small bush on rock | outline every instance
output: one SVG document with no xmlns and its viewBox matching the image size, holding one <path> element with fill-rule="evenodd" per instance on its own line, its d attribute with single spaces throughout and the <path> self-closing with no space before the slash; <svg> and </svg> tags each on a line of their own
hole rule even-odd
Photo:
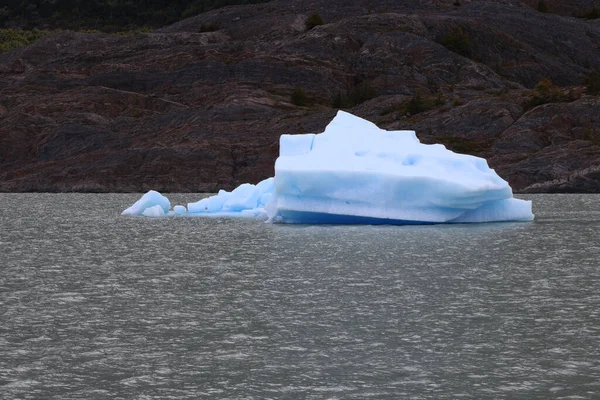
<svg viewBox="0 0 600 400">
<path fill-rule="evenodd" d="M 568 102 L 576 100 L 578 96 L 577 96 L 571 91 L 565 91 L 554 85 L 552 81 L 548 78 L 544 78 L 536 85 L 531 96 L 522 106 L 527 110 L 528 110 L 543 104 L 551 103 Z"/>
<path fill-rule="evenodd" d="M 428 105 L 419 92 L 417 92 L 409 102 L 406 107 L 406 111 L 412 115 L 415 115 L 428 110 Z"/>
<path fill-rule="evenodd" d="M 38 29 L 28 30 L 0 29 L 0 53 L 15 49 L 32 43 L 44 36 L 51 33 L 51 31 L 39 30 Z"/>
<path fill-rule="evenodd" d="M 449 50 L 465 57 L 469 57 L 472 55 L 470 38 L 466 32 L 462 28 L 458 27 L 444 36 L 440 39 L 439 43 L 445 47 Z"/>
<path fill-rule="evenodd" d="M 307 106 L 309 103 L 309 99 L 306 93 L 302 87 L 301 86 L 297 86 L 292 93 L 291 97 L 291 101 L 294 105 L 299 106 Z"/>
<path fill-rule="evenodd" d="M 536 10 L 543 13 L 548 13 L 549 11 L 548 7 L 545 1 L 544 0 L 540 0 L 537 5 Z"/>
<path fill-rule="evenodd" d="M 409 101 L 403 101 L 392 104 L 380 111 L 381 116 L 387 115 L 391 113 L 396 113 L 405 116 L 413 116 L 428 111 L 432 110 L 445 104 L 446 100 L 440 93 L 436 96 L 426 95 L 421 94 L 421 92 L 417 91 Z"/>
<path fill-rule="evenodd" d="M 334 97 L 331 102 L 332 108 L 340 109 L 341 108 L 350 108 L 363 103 L 377 96 L 377 90 L 371 86 L 366 80 L 344 93 L 340 91 Z"/>
<path fill-rule="evenodd" d="M 305 22 L 307 30 L 310 30 L 317 26 L 325 24 L 324 23 L 323 18 L 317 13 L 313 14 L 307 18 L 306 22 Z"/>
<path fill-rule="evenodd" d="M 586 76 L 585 83 L 587 87 L 587 93 L 592 95 L 596 95 L 600 94 L 600 71 L 596 70 L 594 70 L 590 72 L 590 73 L 587 77 Z"/>
<path fill-rule="evenodd" d="M 596 7 L 594 7 L 589 10 L 579 15 L 580 18 L 584 18 L 588 20 L 600 19 L 600 10 Z"/>
<path fill-rule="evenodd" d="M 418 92 L 416 92 L 413 97 L 408 103 L 406 107 L 406 112 L 412 114 L 410 115 L 415 115 L 423 112 L 428 111 L 445 104 L 444 98 L 439 94 L 435 97 L 431 96 L 423 96 Z"/>
<path fill-rule="evenodd" d="M 217 23 L 213 22 L 212 23 L 202 24 L 199 29 L 199 32 L 202 33 L 210 32 L 214 32 L 219 30 L 219 26 Z"/>
</svg>

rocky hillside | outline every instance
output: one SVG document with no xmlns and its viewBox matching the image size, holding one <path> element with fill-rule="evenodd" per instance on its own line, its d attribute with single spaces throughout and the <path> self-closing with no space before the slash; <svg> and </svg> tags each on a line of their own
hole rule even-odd
<svg viewBox="0 0 600 400">
<path fill-rule="evenodd" d="M 587 93 L 586 76 L 590 93 L 594 93 L 595 69 L 600 69 L 600 20 L 587 20 L 564 14 L 540 13 L 527 4 L 510 0 L 403 0 L 276 0 L 265 4 L 229 7 L 190 18 L 152 33 L 125 36 L 66 32 L 48 36 L 29 46 L 0 54 L 0 191 L 144 191 L 152 188 L 164 191 L 213 191 L 272 176 L 278 135 L 321 131 L 340 106 L 387 129 L 414 129 L 424 143 L 440 142 L 455 150 L 482 156 L 519 192 L 600 192 L 600 97 Z M 595 5 L 593 1 L 582 1 L 584 8 Z"/>
</svg>

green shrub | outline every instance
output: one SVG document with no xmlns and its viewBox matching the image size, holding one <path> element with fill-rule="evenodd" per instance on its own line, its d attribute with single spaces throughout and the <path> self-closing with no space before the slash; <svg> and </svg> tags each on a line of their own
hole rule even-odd
<svg viewBox="0 0 600 400">
<path fill-rule="evenodd" d="M 307 18 L 306 22 L 305 22 L 307 30 L 310 30 L 317 26 L 325 24 L 324 23 L 323 18 L 317 13 L 313 14 Z"/>
<path fill-rule="evenodd" d="M 549 103 L 568 102 L 576 100 L 575 94 L 572 91 L 564 92 L 560 88 L 555 86 L 549 78 L 544 78 L 534 88 L 532 94 L 527 101 L 524 102 L 523 107 L 527 110 L 545 104 Z"/>
<path fill-rule="evenodd" d="M 408 103 L 406 107 L 406 111 L 412 115 L 415 115 L 428 110 L 428 106 L 427 104 L 419 92 L 417 92 Z"/>
<path fill-rule="evenodd" d="M 540 0 L 537 5 L 536 10 L 543 13 L 548 13 L 549 11 L 548 7 L 545 1 L 544 0 Z"/>
<path fill-rule="evenodd" d="M 36 29 L 30 30 L 0 29 L 0 53 L 11 50 L 31 44 L 43 37 L 50 34 L 60 32 L 57 30 L 53 31 L 47 30 L 40 30 Z M 149 33 L 154 31 L 151 28 L 144 26 L 125 31 L 116 31 L 112 34 L 123 36 L 132 35 L 142 33 Z M 95 29 L 82 29 L 77 31 L 78 32 L 91 34 L 94 33 L 100 33 L 100 31 Z"/>
<path fill-rule="evenodd" d="M 113 34 L 121 36 L 127 36 L 145 33 L 152 33 L 154 30 L 146 26 L 142 26 L 131 30 L 125 31 L 118 31 L 113 33 Z M 100 31 L 96 30 L 87 30 L 82 32 L 86 33 L 100 33 Z"/>
<path fill-rule="evenodd" d="M 408 103 L 406 107 L 406 112 L 410 113 L 411 115 L 415 115 L 423 112 L 431 110 L 446 103 L 440 94 L 436 97 L 430 96 L 422 96 L 420 92 L 417 91 Z"/>
<path fill-rule="evenodd" d="M 302 87 L 301 86 L 297 86 L 292 93 L 291 97 L 291 101 L 293 105 L 300 106 L 305 106 L 309 104 L 309 99 L 306 93 Z"/>
<path fill-rule="evenodd" d="M 585 12 L 578 15 L 578 17 L 587 19 L 588 20 L 600 19 L 600 10 L 596 7 L 594 7 L 589 10 Z"/>
<path fill-rule="evenodd" d="M 350 90 L 348 94 L 348 98 L 349 102 L 353 105 L 358 105 L 363 103 L 377 96 L 377 92 L 374 88 L 370 86 L 368 82 L 364 81 Z"/>
<path fill-rule="evenodd" d="M 381 116 L 396 112 L 402 115 L 411 116 L 419 114 L 436 108 L 446 103 L 444 98 L 440 94 L 435 97 L 422 95 L 418 90 L 409 101 L 399 102 L 391 105 L 381 110 L 380 114 Z"/>
<path fill-rule="evenodd" d="M 600 94 L 600 71 L 596 70 L 592 70 L 588 75 L 585 80 L 585 83 L 587 87 L 587 93 L 592 95 L 596 95 Z"/>
<path fill-rule="evenodd" d="M 582 66 L 582 67 L 586 69 L 590 69 L 591 67 L 591 63 L 589 59 L 587 59 L 583 61 Z"/>
<path fill-rule="evenodd" d="M 218 24 L 214 22 L 211 23 L 203 24 L 202 23 L 199 29 L 200 34 L 201 33 L 210 32 L 214 32 L 219 30 L 220 28 Z"/>
<path fill-rule="evenodd" d="M 377 96 L 377 90 L 369 85 L 368 81 L 363 81 L 345 93 L 345 94 L 340 91 L 334 97 L 331 102 L 332 108 L 350 108 L 363 103 Z"/>
<path fill-rule="evenodd" d="M 536 85 L 531 96 L 529 98 L 523 105 L 526 110 L 531 109 L 540 105 L 544 104 L 557 102 L 558 94 L 557 89 L 549 78 L 544 78 Z"/>
<path fill-rule="evenodd" d="M 181 14 L 181 18 L 188 18 L 199 14 L 204 12 L 205 10 L 205 5 L 201 2 L 193 2 L 189 4 L 188 4 Z"/>
<path fill-rule="evenodd" d="M 341 91 L 336 92 L 338 93 L 332 98 L 331 105 L 331 107 L 337 109 L 346 108 L 346 100 L 347 100 L 345 95 L 343 95 Z"/>
<path fill-rule="evenodd" d="M 36 41 L 46 35 L 52 33 L 51 31 L 39 30 L 38 29 L 28 30 L 0 29 L 0 53 L 4 52 L 28 45 Z"/>
<path fill-rule="evenodd" d="M 553 91 L 555 87 L 554 86 L 553 81 L 548 78 L 544 78 L 538 82 L 533 90 L 540 94 L 548 94 Z"/>
<path fill-rule="evenodd" d="M 464 32 L 462 28 L 459 27 L 448 33 L 440 39 L 439 43 L 445 47 L 449 50 L 465 57 L 470 57 L 472 53 L 471 48 L 471 43 L 468 34 Z"/>
</svg>

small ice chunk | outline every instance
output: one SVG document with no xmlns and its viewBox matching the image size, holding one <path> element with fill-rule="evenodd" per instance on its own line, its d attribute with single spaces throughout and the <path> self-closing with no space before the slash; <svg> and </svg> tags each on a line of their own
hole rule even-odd
<svg viewBox="0 0 600 400">
<path fill-rule="evenodd" d="M 131 206 L 122 212 L 122 215 L 144 215 L 144 211 L 149 208 L 156 206 L 158 206 L 163 209 L 163 214 L 165 214 L 169 211 L 170 207 L 170 202 L 167 197 L 164 196 L 157 191 L 151 190 L 145 194 L 136 202 Z"/>
<path fill-rule="evenodd" d="M 235 211 L 250 210 L 256 208 L 258 200 L 259 195 L 255 185 L 246 183 L 241 185 L 231 192 L 229 197 L 223 206 L 223 211 Z"/>
<path fill-rule="evenodd" d="M 188 204 L 188 212 L 196 214 L 209 214 L 226 213 L 229 215 L 247 210 L 258 210 L 258 212 L 252 214 L 264 214 L 264 205 L 269 201 L 274 189 L 274 178 L 268 178 L 255 185 L 246 183 L 241 185 L 231 192 L 227 192 L 222 190 L 216 195 L 201 200 L 197 202 Z"/>
<path fill-rule="evenodd" d="M 185 206 L 177 205 L 176 205 L 173 210 L 175 215 L 182 215 L 186 214 L 187 210 Z"/>
<path fill-rule="evenodd" d="M 151 207 L 147 208 L 143 211 L 142 215 L 148 217 L 164 217 L 166 214 L 164 210 L 160 205 L 158 205 Z"/>
<path fill-rule="evenodd" d="M 212 213 L 222 211 L 223 206 L 231 194 L 232 193 L 222 190 L 220 190 L 217 195 L 206 198 L 194 203 L 188 203 L 188 211 L 191 213 Z"/>
</svg>

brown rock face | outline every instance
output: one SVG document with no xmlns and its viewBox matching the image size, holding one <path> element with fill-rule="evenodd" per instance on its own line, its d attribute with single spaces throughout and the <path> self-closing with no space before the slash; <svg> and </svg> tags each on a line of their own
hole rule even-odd
<svg viewBox="0 0 600 400">
<path fill-rule="evenodd" d="M 0 191 L 145 191 L 151 188 L 164 191 L 213 191 L 272 176 L 279 135 L 322 131 L 336 111 L 331 104 L 342 95 L 350 111 L 389 129 L 414 129 L 424 143 L 440 142 L 457 151 L 483 156 L 519 192 L 600 192 L 600 98 L 583 94 L 582 80 L 593 68 L 600 69 L 600 25 L 592 21 L 538 12 L 516 1 L 462 1 L 459 8 L 450 1 L 411 0 L 401 1 L 276 0 L 266 4 L 225 8 L 191 18 L 153 33 L 128 36 L 63 32 L 43 39 L 27 47 L 0 55 Z M 561 95 L 551 98 L 552 103 L 535 106 L 529 100 L 534 86 L 544 78 L 551 78 Z M 309 98 L 306 106 L 292 105 L 291 93 L 301 85 Z M 322 14 L 325 24 L 306 31 L 305 19 L 314 12 Z M 217 31 L 205 32 L 207 26 L 217 26 Z"/>
</svg>

